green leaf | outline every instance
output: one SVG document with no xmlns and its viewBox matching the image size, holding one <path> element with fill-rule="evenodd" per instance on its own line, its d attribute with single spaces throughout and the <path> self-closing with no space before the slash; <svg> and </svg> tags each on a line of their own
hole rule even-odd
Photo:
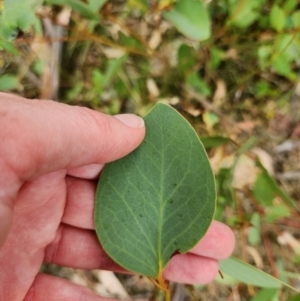
<svg viewBox="0 0 300 301">
<path fill-rule="evenodd" d="M 225 144 L 231 141 L 230 140 L 230 139 L 226 137 L 220 136 L 201 136 L 200 138 L 205 148 L 216 148 Z"/>
<path fill-rule="evenodd" d="M 0 49 L 1 51 L 1 47 L 6 50 L 10 52 L 15 55 L 19 55 L 19 53 L 12 43 L 11 42 L 1 38 L 0 36 Z"/>
<path fill-rule="evenodd" d="M 183 44 L 179 47 L 177 57 L 178 64 L 177 65 L 177 70 L 178 70 L 184 74 L 191 71 L 195 66 L 197 61 L 196 56 L 196 52 L 194 48 L 189 46 L 185 44 Z"/>
<path fill-rule="evenodd" d="M 79 0 L 64 0 L 63 2 L 60 0 L 46 0 L 47 3 L 51 4 L 62 5 L 62 4 L 70 6 L 73 10 L 78 12 L 79 13 L 85 18 L 94 20 L 95 19 L 99 19 L 99 17 L 96 11 L 91 7 L 85 3 Z"/>
<path fill-rule="evenodd" d="M 252 226 L 249 230 L 248 235 L 248 240 L 249 242 L 252 246 L 256 246 L 260 243 L 261 239 L 261 223 L 260 216 L 256 211 L 252 216 L 250 222 Z"/>
<path fill-rule="evenodd" d="M 275 221 L 281 218 L 288 217 L 292 214 L 291 213 L 288 207 L 284 204 L 276 204 L 276 205 L 269 207 L 265 207 L 265 221 L 270 223 Z"/>
<path fill-rule="evenodd" d="M 220 268 L 221 272 L 230 276 L 244 283 L 260 287 L 269 288 L 277 288 L 281 287 L 282 283 L 281 281 L 245 262 L 234 257 L 232 257 L 226 260 L 220 261 Z"/>
<path fill-rule="evenodd" d="M 297 11 L 292 14 L 292 18 L 294 26 L 294 27 L 299 29 L 300 27 L 300 10 Z"/>
<path fill-rule="evenodd" d="M 146 136 L 142 144 L 133 152 L 124 158 L 106 165 L 101 175 L 97 188 L 95 210 L 95 226 L 98 237 L 104 249 L 112 259 L 125 268 L 134 272 L 155 278 L 160 278 L 162 271 L 174 253 L 178 252 L 183 253 L 192 248 L 205 234 L 212 220 L 215 209 L 215 184 L 213 174 L 204 148 L 193 128 L 187 122 L 176 110 L 165 104 L 159 103 L 145 116 Z"/>
<path fill-rule="evenodd" d="M 251 0 L 245 0 L 241 1 L 236 1 L 232 6 L 230 10 L 231 12 L 229 19 L 228 24 L 231 24 L 241 28 L 245 28 L 249 26 L 255 22 L 259 17 L 260 15 L 260 11 L 264 5 L 266 1 L 264 0 L 260 1 L 256 0 L 255 1 Z"/>
<path fill-rule="evenodd" d="M 290 79 L 292 79 L 293 74 L 292 73 L 291 64 L 286 56 L 280 55 L 273 60 L 272 65 L 272 66 L 277 73 Z"/>
<path fill-rule="evenodd" d="M 284 0 L 283 7 L 284 11 L 288 13 L 290 13 L 296 8 L 298 4 L 298 0 L 286 0 L 285 2 Z"/>
<path fill-rule="evenodd" d="M 300 299 L 300 294 L 298 294 L 288 299 L 287 301 L 299 301 Z"/>
<path fill-rule="evenodd" d="M 2 13 L 0 16 L 0 24 L 1 34 L 4 38 L 8 39 L 12 35 L 14 31 L 17 27 L 24 31 L 28 30 L 31 25 L 35 23 L 36 20 L 35 11 L 34 11 L 37 6 L 41 4 L 42 0 L 24 0 L 20 1 L 16 0 L 4 0 L 4 8 Z"/>
<path fill-rule="evenodd" d="M 108 0 L 89 0 L 88 2 L 88 6 L 96 12 L 99 11 Z"/>
<path fill-rule="evenodd" d="M 273 298 L 277 295 L 278 289 L 266 288 L 261 290 L 249 301 L 269 301 L 273 300 Z"/>
<path fill-rule="evenodd" d="M 71 7 L 74 10 L 80 13 L 84 18 L 91 19 L 99 19 L 99 17 L 96 11 L 93 10 L 93 9 L 83 2 L 79 0 L 65 0 L 65 3 Z"/>
<path fill-rule="evenodd" d="M 92 78 L 93 88 L 97 94 L 101 94 L 103 91 L 103 79 L 104 77 L 100 70 L 96 69 L 95 68 L 92 72 Z"/>
<path fill-rule="evenodd" d="M 218 115 L 215 114 L 215 113 L 208 111 L 207 111 L 202 114 L 202 116 L 203 120 L 206 126 L 209 130 L 211 129 L 220 121 Z"/>
<path fill-rule="evenodd" d="M 190 38 L 196 40 L 204 40 L 208 39 L 211 35 L 210 23 L 210 19 L 206 8 L 203 2 L 198 0 L 180 0 L 174 4 L 172 10 L 168 11 L 163 14 L 164 18 L 174 25 L 181 33 Z"/>
<path fill-rule="evenodd" d="M 257 201 L 261 204 L 265 206 L 269 206 L 273 205 L 273 201 L 275 197 L 275 193 L 271 184 L 270 183 L 270 177 L 267 171 L 265 170 L 260 173 L 257 178 L 254 184 L 253 189 L 253 193 Z"/>
<path fill-rule="evenodd" d="M 112 59 L 108 61 L 108 66 L 106 71 L 103 77 L 102 87 L 104 88 L 111 83 L 112 79 L 121 68 L 123 64 L 126 60 L 127 59 L 127 55 L 124 55 L 119 58 L 116 59 Z"/>
<path fill-rule="evenodd" d="M 273 6 L 270 13 L 270 23 L 273 28 L 277 31 L 280 32 L 284 29 L 286 21 L 286 17 L 284 11 L 277 5 L 273 5 Z"/>
<path fill-rule="evenodd" d="M 257 163 L 257 164 L 262 171 L 265 183 L 265 189 L 269 189 L 273 191 L 274 194 L 278 196 L 288 205 L 293 208 L 297 208 L 293 200 L 278 186 L 273 177 L 270 176 L 268 172 L 264 167 L 258 160 Z"/>
<path fill-rule="evenodd" d="M 209 86 L 201 79 L 197 73 L 198 72 L 194 72 L 190 74 L 189 74 L 186 79 L 187 84 L 197 91 L 199 93 L 204 96 L 209 96 L 211 95 L 211 91 Z"/>
<path fill-rule="evenodd" d="M 263 69 L 269 66 L 270 62 L 270 56 L 272 51 L 272 47 L 268 45 L 261 45 L 263 46 L 259 46 L 257 50 L 258 60 L 259 65 L 261 69 Z"/>
<path fill-rule="evenodd" d="M 18 80 L 16 76 L 7 74 L 5 75 L 0 76 L 0 91 L 10 91 L 14 89 L 18 86 Z"/>
<path fill-rule="evenodd" d="M 224 58 L 225 56 L 225 52 L 220 49 L 216 47 L 212 46 L 211 48 L 210 46 L 210 59 L 209 64 L 210 68 L 215 69 L 217 69 L 220 64 Z"/>
</svg>

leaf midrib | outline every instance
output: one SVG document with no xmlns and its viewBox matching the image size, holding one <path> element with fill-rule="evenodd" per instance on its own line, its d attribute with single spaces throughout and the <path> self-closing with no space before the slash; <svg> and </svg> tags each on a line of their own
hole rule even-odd
<svg viewBox="0 0 300 301">
<path fill-rule="evenodd" d="M 163 214 L 164 209 L 163 194 L 163 169 L 165 157 L 164 156 L 164 152 L 160 152 L 161 154 L 161 163 L 162 161 L 160 168 L 160 179 L 159 198 L 159 205 L 160 203 L 159 210 L 159 218 L 158 237 L 157 247 L 158 255 L 158 273 L 157 277 L 159 277 L 164 266 L 163 267 L 162 256 L 162 249 L 161 245 L 162 239 L 162 234 Z M 163 140 L 165 135 L 161 135 L 161 140 Z M 161 128 L 162 130 L 162 124 L 164 123 L 160 123 Z M 163 145 L 163 141 L 161 141 L 161 145 Z"/>
</svg>

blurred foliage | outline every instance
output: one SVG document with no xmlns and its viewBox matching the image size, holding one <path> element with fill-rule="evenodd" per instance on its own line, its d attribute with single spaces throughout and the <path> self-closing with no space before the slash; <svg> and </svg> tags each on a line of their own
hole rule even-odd
<svg viewBox="0 0 300 301">
<path fill-rule="evenodd" d="M 171 0 L 117 0 L 109 1 L 91 0 L 87 1 L 73 0 L 5 0 L 0 2 L 0 90 L 13 92 L 31 98 L 52 98 L 66 103 L 85 106 L 111 114 L 133 112 L 144 116 L 157 101 L 169 103 L 183 114 L 195 128 L 208 152 L 216 177 L 218 194 L 216 218 L 229 224 L 235 231 L 237 238 L 236 255 L 241 258 L 299 289 L 300 285 L 299 201 L 300 197 L 299 163 L 300 111 L 300 6 L 298 0 L 216 0 L 212 1 L 182 0 L 175 2 Z M 264 301 L 269 300 L 300 300 L 289 288 L 258 288 L 250 284 L 241 284 L 237 274 L 237 280 L 228 276 L 222 284 L 211 284 L 205 287 L 186 287 L 191 297 L 206 300 L 209 293 L 210 300 L 232 300 L 238 293 L 240 300 Z M 288 141 L 294 146 L 287 147 Z"/>
</svg>

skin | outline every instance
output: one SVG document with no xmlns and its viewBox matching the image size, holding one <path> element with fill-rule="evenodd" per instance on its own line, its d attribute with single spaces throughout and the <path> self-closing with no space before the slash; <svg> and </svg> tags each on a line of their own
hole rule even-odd
<svg viewBox="0 0 300 301">
<path fill-rule="evenodd" d="M 104 164 L 125 156 L 137 147 L 143 139 L 145 131 L 142 120 L 137 116 L 129 114 L 112 117 L 88 109 L 47 101 L 28 100 L 16 96 L 0 93 L 0 260 L 0 300 L 25 301 L 65 301 L 86 300 L 93 301 L 105 299 L 84 288 L 66 280 L 40 273 L 40 267 L 45 262 L 76 268 L 89 269 L 99 268 L 115 271 L 123 271 L 104 252 L 95 235 L 93 221 L 93 209 L 96 181 Z M 218 260 L 228 257 L 234 248 L 234 237 L 232 231 L 224 224 L 214 221 L 204 238 L 188 253 L 174 256 L 164 271 L 164 277 L 172 281 L 204 284 L 212 281 L 218 271 Z"/>
</svg>

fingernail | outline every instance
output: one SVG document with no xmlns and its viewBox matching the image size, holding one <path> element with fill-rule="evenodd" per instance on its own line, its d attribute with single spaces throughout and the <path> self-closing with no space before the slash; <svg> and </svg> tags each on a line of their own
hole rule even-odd
<svg viewBox="0 0 300 301">
<path fill-rule="evenodd" d="M 120 115 L 115 115 L 114 117 L 121 121 L 121 122 L 127 126 L 134 128 L 140 128 L 144 127 L 144 120 L 140 117 L 137 116 L 133 114 L 122 114 Z"/>
</svg>

